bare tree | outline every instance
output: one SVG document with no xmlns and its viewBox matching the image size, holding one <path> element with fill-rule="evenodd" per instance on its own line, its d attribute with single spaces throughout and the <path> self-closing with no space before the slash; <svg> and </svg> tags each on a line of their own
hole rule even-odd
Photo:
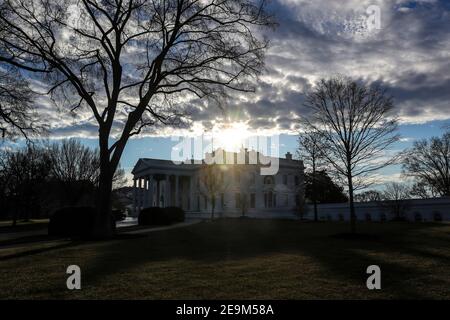
<svg viewBox="0 0 450 320">
<path fill-rule="evenodd" d="M 355 195 L 355 201 L 360 202 L 364 202 L 381 201 L 382 199 L 382 193 L 376 190 L 369 190 L 365 191 Z"/>
<path fill-rule="evenodd" d="M 8 197 L 13 200 L 14 204 L 13 225 L 15 225 L 20 213 L 24 219 L 28 219 L 34 212 L 39 210 L 39 202 L 40 190 L 43 184 L 47 181 L 51 167 L 51 161 L 44 149 L 37 145 L 29 143 L 26 147 L 13 151 L 9 151 L 5 153 L 2 168 L 8 177 Z"/>
<path fill-rule="evenodd" d="M 210 201 L 211 207 L 211 218 L 213 221 L 216 205 L 216 200 L 219 195 L 225 191 L 226 187 L 225 183 L 224 172 L 221 166 L 217 164 L 204 164 L 200 171 L 199 182 L 199 191 L 204 197 Z"/>
<path fill-rule="evenodd" d="M 110 236 L 112 232 L 110 222 L 112 178 L 129 138 L 158 123 L 171 124 L 183 113 L 176 103 L 178 97 L 182 97 L 185 103 L 187 97 L 219 97 L 225 88 L 246 92 L 252 90 L 247 79 L 260 73 L 263 66 L 264 50 L 267 43 L 258 38 L 255 31 L 257 27 L 273 25 L 271 19 L 264 11 L 265 1 L 239 0 L 103 0 L 71 0 L 62 2 L 55 0 L 4 0 L 0 6 L 0 62 L 16 66 L 38 76 L 48 85 L 48 92 L 54 101 L 74 112 L 82 108 L 89 111 L 98 128 L 99 136 L 100 168 L 98 211 L 95 232 L 96 236 Z"/>
<path fill-rule="evenodd" d="M 422 181 L 416 181 L 411 187 L 411 196 L 424 199 L 437 197 L 438 195 L 434 189 L 434 188 L 428 185 Z"/>
<path fill-rule="evenodd" d="M 406 212 L 410 206 L 409 198 L 410 200 L 411 192 L 410 187 L 403 183 L 393 182 L 386 184 L 384 191 L 382 194 L 382 201 L 380 202 L 381 206 L 385 208 L 389 211 L 394 215 L 396 220 L 400 220 L 403 219 Z"/>
<path fill-rule="evenodd" d="M 378 87 L 368 87 L 343 77 L 336 77 L 328 80 L 324 79 L 318 82 L 314 90 L 307 94 L 305 106 L 309 108 L 310 116 L 306 121 L 306 131 L 318 132 L 324 140 L 323 154 L 336 173 L 346 180 L 349 194 L 351 233 L 356 233 L 356 220 L 354 204 L 354 191 L 367 186 L 372 173 L 392 163 L 394 158 L 385 159 L 386 155 L 385 151 L 398 140 L 399 136 L 395 134 L 397 127 L 397 121 L 395 117 L 391 117 L 393 106 L 392 99 L 386 95 L 385 91 Z"/>
<path fill-rule="evenodd" d="M 83 145 L 77 139 L 65 139 L 60 142 L 55 142 L 47 146 L 48 153 L 52 163 L 50 174 L 52 179 L 56 182 L 60 183 L 62 187 L 69 205 L 74 205 L 86 193 L 92 189 L 96 190 L 99 186 L 100 166 L 99 153 L 97 149 L 93 149 Z M 124 181 L 124 172 L 119 165 L 118 169 L 114 172 L 113 183 L 114 187 L 123 185 Z"/>
<path fill-rule="evenodd" d="M 2 138 L 14 138 L 20 135 L 26 138 L 31 134 L 42 132 L 42 128 L 37 122 L 37 115 L 33 106 L 33 99 L 37 96 L 30 88 L 27 81 L 20 74 L 16 68 L 10 67 L 6 67 L 3 69 L 0 65 L 0 130 Z"/>
<path fill-rule="evenodd" d="M 415 178 L 433 193 L 437 193 L 441 196 L 450 196 L 450 132 L 446 132 L 440 137 L 434 137 L 429 140 L 423 139 L 424 140 L 415 141 L 412 148 L 406 151 L 403 157 L 403 169 L 405 174 Z"/>
<path fill-rule="evenodd" d="M 311 194 L 314 210 L 314 221 L 318 221 L 317 202 L 317 172 L 323 165 L 324 156 L 322 151 L 324 148 L 323 146 L 325 142 L 322 136 L 319 132 L 313 131 L 305 132 L 300 134 L 298 141 L 299 141 L 299 148 L 297 151 L 299 157 L 305 165 L 310 167 L 311 177 L 311 182 L 312 190 Z"/>
</svg>

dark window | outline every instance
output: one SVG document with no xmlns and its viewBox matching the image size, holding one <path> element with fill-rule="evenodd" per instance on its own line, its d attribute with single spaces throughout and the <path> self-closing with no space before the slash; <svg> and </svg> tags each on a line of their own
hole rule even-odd
<svg viewBox="0 0 450 320">
<path fill-rule="evenodd" d="M 277 205 L 277 195 L 275 194 L 273 194 L 273 207 L 276 207 Z"/>
<path fill-rule="evenodd" d="M 300 183 L 299 184 L 300 180 L 299 182 L 299 177 L 297 176 L 295 176 L 295 184 L 297 187 Z"/>
<path fill-rule="evenodd" d="M 273 204 L 274 197 L 272 192 L 266 192 L 268 193 L 264 193 L 264 197 L 265 207 L 268 208 L 272 208 Z"/>
<path fill-rule="evenodd" d="M 254 208 L 256 207 L 255 203 L 256 204 L 255 194 L 253 192 L 250 196 L 250 208 Z"/>
<path fill-rule="evenodd" d="M 237 171 L 235 173 L 235 179 L 236 183 L 240 183 L 240 173 L 241 172 Z"/>
<path fill-rule="evenodd" d="M 250 184 L 252 185 L 256 184 L 255 183 L 256 178 L 255 180 L 255 174 L 254 173 L 250 173 Z"/>
<path fill-rule="evenodd" d="M 235 200 L 236 208 L 241 208 L 241 200 L 240 193 L 236 193 L 235 196 Z"/>
<path fill-rule="evenodd" d="M 264 179 L 264 184 L 274 184 L 274 180 L 273 176 L 265 176 Z"/>
<path fill-rule="evenodd" d="M 288 184 L 288 176 L 287 175 L 283 175 L 283 184 L 286 185 Z"/>
<path fill-rule="evenodd" d="M 204 208 L 206 211 L 208 204 L 208 199 L 205 195 L 204 200 Z"/>
<path fill-rule="evenodd" d="M 221 208 L 224 208 L 225 204 L 224 198 L 224 194 L 222 192 L 221 195 Z"/>
</svg>

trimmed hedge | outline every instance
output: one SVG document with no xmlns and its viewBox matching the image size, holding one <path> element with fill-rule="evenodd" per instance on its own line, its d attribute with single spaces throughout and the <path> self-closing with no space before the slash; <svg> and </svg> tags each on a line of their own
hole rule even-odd
<svg viewBox="0 0 450 320">
<path fill-rule="evenodd" d="M 48 229 L 48 234 L 52 236 L 77 237 L 85 238 L 91 235 L 93 230 L 96 211 L 94 207 L 67 207 L 57 210 L 50 218 Z"/>
<path fill-rule="evenodd" d="M 174 223 L 183 222 L 185 217 L 185 211 L 178 207 L 168 207 L 164 208 L 158 207 L 148 207 L 150 208 L 145 208 L 140 211 L 138 218 L 138 225 L 169 225 Z"/>
<path fill-rule="evenodd" d="M 166 207 L 168 208 L 164 208 L 165 213 L 169 216 L 169 219 L 173 222 L 177 223 L 180 222 L 184 222 L 185 218 L 185 214 L 184 210 L 178 207 Z"/>
</svg>

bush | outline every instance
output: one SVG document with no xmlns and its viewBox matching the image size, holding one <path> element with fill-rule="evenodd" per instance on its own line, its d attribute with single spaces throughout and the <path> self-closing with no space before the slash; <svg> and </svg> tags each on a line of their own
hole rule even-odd
<svg viewBox="0 0 450 320">
<path fill-rule="evenodd" d="M 167 207 L 165 208 L 164 209 L 165 213 L 169 216 L 169 220 L 172 222 L 176 223 L 180 222 L 184 222 L 185 218 L 185 214 L 184 210 L 178 207 Z"/>
<path fill-rule="evenodd" d="M 138 217 L 138 225 L 169 225 L 173 223 L 182 222 L 184 221 L 184 212 L 181 208 L 177 207 L 168 207 L 164 208 L 155 207 L 146 208 L 141 210 Z"/>
<path fill-rule="evenodd" d="M 140 211 L 138 218 L 138 224 L 141 225 L 145 225 L 170 224 L 169 220 L 168 220 L 164 214 L 164 212 L 163 208 L 157 207 L 148 207 L 150 208 L 145 208 Z"/>
<path fill-rule="evenodd" d="M 95 208 L 91 207 L 67 207 L 57 210 L 50 218 L 48 229 L 48 234 L 52 236 L 77 237 L 83 237 L 81 238 L 89 237 L 92 233 L 94 225 L 94 221 L 96 212 Z"/>
</svg>

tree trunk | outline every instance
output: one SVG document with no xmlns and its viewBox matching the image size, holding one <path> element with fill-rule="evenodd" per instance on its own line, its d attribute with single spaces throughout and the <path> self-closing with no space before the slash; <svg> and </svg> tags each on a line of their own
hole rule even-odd
<svg viewBox="0 0 450 320">
<path fill-rule="evenodd" d="M 100 169 L 101 173 L 100 174 L 98 190 L 97 207 L 97 214 L 95 219 L 95 223 L 93 233 L 94 238 L 109 238 L 113 236 L 115 229 L 115 224 L 112 217 L 111 195 L 112 193 L 112 175 L 109 174 L 107 168 L 105 169 Z M 107 171 L 102 173 L 103 171 Z"/>
<path fill-rule="evenodd" d="M 351 233 L 354 234 L 356 233 L 356 219 L 354 203 L 354 194 L 352 176 L 348 174 L 349 199 L 350 209 L 350 217 Z"/>
<path fill-rule="evenodd" d="M 211 200 L 211 220 L 215 219 L 214 218 L 215 204 L 215 200 L 214 198 L 216 197 L 212 197 Z"/>
<path fill-rule="evenodd" d="M 313 191 L 312 197 L 314 209 L 314 221 L 317 222 L 318 220 L 317 200 L 316 197 L 316 169 L 315 160 L 313 160 L 313 173 L 312 171 L 313 179 L 313 183 L 312 187 Z"/>
<path fill-rule="evenodd" d="M 112 187 L 112 181 L 115 169 L 115 167 L 111 164 L 108 143 L 108 135 L 100 131 L 99 143 L 100 155 L 100 170 L 98 186 L 97 204 L 96 205 L 97 213 L 95 218 L 93 234 L 94 238 L 109 238 L 113 236 L 115 229 L 115 222 L 112 218 L 112 207 L 111 203 Z"/>
</svg>

